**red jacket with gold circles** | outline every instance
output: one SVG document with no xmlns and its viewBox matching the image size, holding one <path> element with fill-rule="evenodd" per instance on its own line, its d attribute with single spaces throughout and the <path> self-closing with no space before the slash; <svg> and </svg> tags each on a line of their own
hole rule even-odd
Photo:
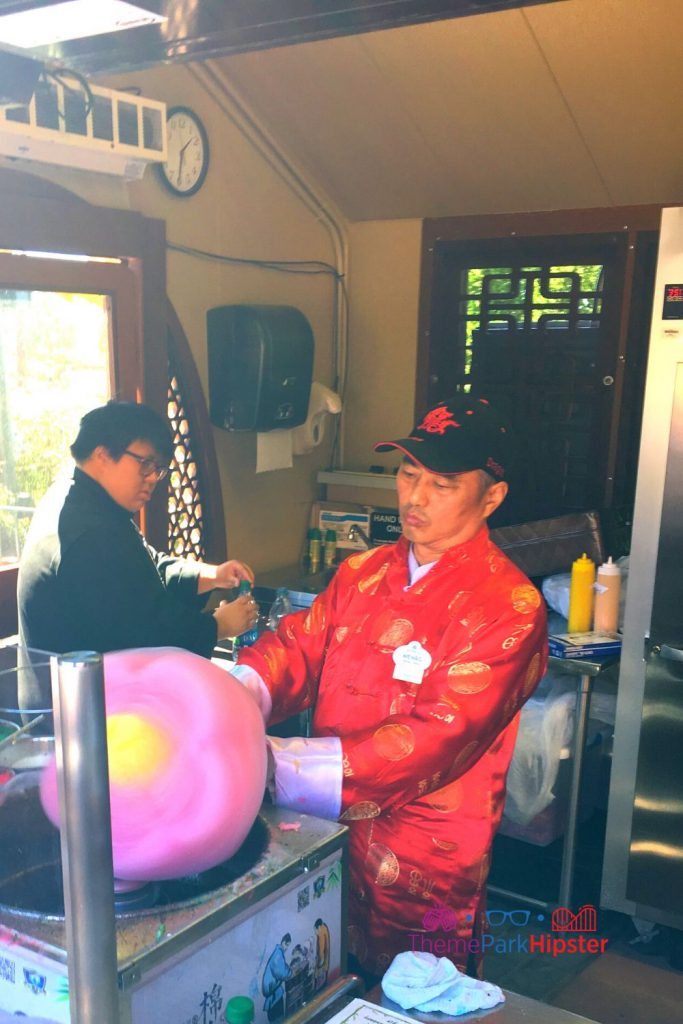
<svg viewBox="0 0 683 1024">
<path fill-rule="evenodd" d="M 519 710 L 544 674 L 547 654 L 546 619 L 541 594 L 490 540 L 485 527 L 472 540 L 449 549 L 423 578 L 408 590 L 408 545 L 403 537 L 395 544 L 350 556 L 339 568 L 329 588 L 315 599 L 311 609 L 285 618 L 276 634 L 267 634 L 239 657 L 261 674 L 273 698 L 272 722 L 314 705 L 313 735 L 341 737 L 343 756 L 342 820 L 350 827 L 350 948 L 369 969 L 381 974 L 395 954 L 406 949 L 432 949 L 425 940 L 443 939 L 442 953 L 465 967 L 482 913 L 491 843 L 503 811 L 506 775 L 515 742 Z M 420 684 L 410 684 L 393 678 L 396 647 L 417 640 L 433 659 Z"/>
</svg>

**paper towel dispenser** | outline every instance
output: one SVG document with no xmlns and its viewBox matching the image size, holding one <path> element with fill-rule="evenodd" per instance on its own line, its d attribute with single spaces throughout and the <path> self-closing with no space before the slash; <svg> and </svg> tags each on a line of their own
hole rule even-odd
<svg viewBox="0 0 683 1024">
<path fill-rule="evenodd" d="M 212 424 L 228 430 L 264 432 L 278 428 L 292 428 L 306 421 L 313 369 L 314 339 L 310 324 L 302 312 L 294 307 L 269 305 L 227 305 L 207 310 L 208 369 L 209 373 L 209 410 Z"/>
</svg>

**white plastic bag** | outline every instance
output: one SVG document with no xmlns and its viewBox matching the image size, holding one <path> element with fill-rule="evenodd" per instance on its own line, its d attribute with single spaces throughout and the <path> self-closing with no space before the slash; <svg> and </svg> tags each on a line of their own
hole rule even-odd
<svg viewBox="0 0 683 1024">
<path fill-rule="evenodd" d="M 542 681 L 539 688 L 522 710 L 518 735 L 507 779 L 507 794 L 504 815 L 512 822 L 525 827 L 554 800 L 553 788 L 557 779 L 562 751 L 571 741 L 573 733 L 573 714 L 576 702 L 575 685 L 565 677 L 554 677 L 550 671 Z"/>
<path fill-rule="evenodd" d="M 542 592 L 545 599 L 551 609 L 566 618 L 568 618 L 569 607 L 570 573 L 563 573 L 549 576 L 545 578 L 542 583 Z"/>
</svg>

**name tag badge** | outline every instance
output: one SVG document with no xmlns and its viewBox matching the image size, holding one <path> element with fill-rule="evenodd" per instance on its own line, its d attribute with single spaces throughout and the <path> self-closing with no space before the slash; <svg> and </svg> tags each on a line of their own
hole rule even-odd
<svg viewBox="0 0 683 1024">
<path fill-rule="evenodd" d="M 397 647 L 392 656 L 395 664 L 393 678 L 402 681 L 414 684 L 421 684 L 425 672 L 432 662 L 432 657 L 418 641 L 411 641 L 410 643 Z"/>
</svg>

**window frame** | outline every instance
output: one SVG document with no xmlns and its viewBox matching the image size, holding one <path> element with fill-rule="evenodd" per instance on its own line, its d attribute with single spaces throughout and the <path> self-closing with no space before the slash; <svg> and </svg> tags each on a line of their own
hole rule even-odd
<svg viewBox="0 0 683 1024">
<path fill-rule="evenodd" d="M 3 250 L 96 256 L 122 259 L 126 265 L 62 262 L 53 279 L 64 284 L 52 290 L 112 292 L 94 282 L 103 280 L 96 268 L 120 269 L 120 300 L 113 303 L 112 335 L 131 339 L 124 345 L 114 345 L 114 370 L 118 396 L 146 402 L 161 412 L 166 408 L 167 393 L 166 368 L 166 324 L 158 297 L 166 291 L 165 223 L 130 211 L 94 207 L 57 185 L 21 172 L 0 168 L 0 242 Z M 16 566 L 0 568 L 0 637 L 16 632 Z M 163 548 L 166 543 L 166 521 L 165 494 L 160 493 L 152 499 L 141 518 L 142 528 L 151 543 Z M 16 276 L 2 287 L 24 287 L 32 275 L 48 275 L 48 261 L 24 259 L 28 278 Z M 4 260 L 21 261 L 25 258 L 2 255 Z"/>
</svg>

